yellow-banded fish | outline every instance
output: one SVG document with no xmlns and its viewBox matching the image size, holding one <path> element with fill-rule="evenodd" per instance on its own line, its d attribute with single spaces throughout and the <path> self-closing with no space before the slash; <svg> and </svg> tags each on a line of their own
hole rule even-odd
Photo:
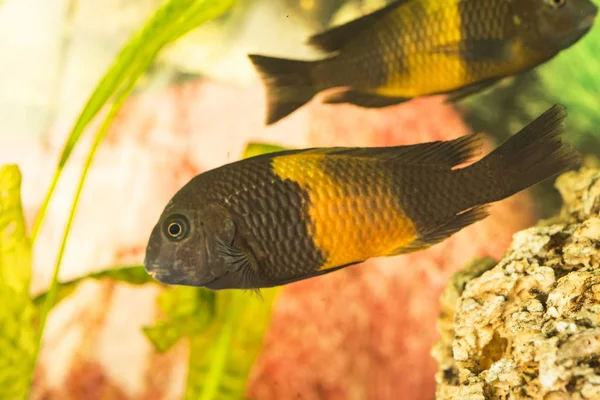
<svg viewBox="0 0 600 400">
<path fill-rule="evenodd" d="M 503 78 L 533 68 L 555 56 L 558 52 L 571 46 L 587 33 L 593 24 L 598 8 L 588 0 L 399 0 L 375 12 L 311 37 L 308 43 L 330 54 L 326 58 L 314 61 L 293 60 L 250 54 L 250 59 L 265 83 L 267 95 L 267 124 L 274 123 L 308 102 L 319 92 L 333 88 L 341 89 L 324 97 L 324 104 L 348 103 L 367 108 L 385 107 L 417 97 L 447 93 L 449 101 L 455 101 L 486 88 Z"/>
<path fill-rule="evenodd" d="M 222 166 L 196 176 L 175 194 L 164 210 L 149 239 L 145 261 L 146 270 L 162 283 L 207 287 L 211 289 L 271 287 L 325 274 L 374 257 L 395 255 L 424 249 L 445 239 L 461 229 L 486 217 L 489 203 L 503 199 L 574 166 L 580 160 L 577 152 L 561 141 L 566 113 L 564 106 L 555 105 L 484 158 L 463 168 L 453 168 L 472 159 L 480 149 L 480 136 L 475 134 L 448 141 L 439 141 L 405 146 L 370 148 L 318 148 L 286 151 L 257 156 Z"/>
</svg>

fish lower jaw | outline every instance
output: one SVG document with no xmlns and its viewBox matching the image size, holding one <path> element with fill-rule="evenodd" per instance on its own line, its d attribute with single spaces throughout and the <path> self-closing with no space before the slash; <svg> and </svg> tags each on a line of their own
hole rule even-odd
<svg viewBox="0 0 600 400">
<path fill-rule="evenodd" d="M 583 19 L 577 28 L 580 30 L 586 31 L 591 29 L 591 28 L 594 24 L 596 16 L 596 14 L 595 14 L 587 16 L 585 19 Z"/>
</svg>

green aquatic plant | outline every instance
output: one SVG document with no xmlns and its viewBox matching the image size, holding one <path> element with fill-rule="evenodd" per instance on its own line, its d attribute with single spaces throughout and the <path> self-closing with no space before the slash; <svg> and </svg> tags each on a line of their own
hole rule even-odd
<svg viewBox="0 0 600 400">
<path fill-rule="evenodd" d="M 286 150 L 286 148 L 277 145 L 264 143 L 260 142 L 249 142 L 247 145 L 242 158 L 247 158 L 263 154 Z"/>
<path fill-rule="evenodd" d="M 58 282 L 60 267 L 81 192 L 95 154 L 120 107 L 134 88 L 139 78 L 147 71 L 162 48 L 202 23 L 221 15 L 234 5 L 235 0 L 169 0 L 162 5 L 139 32 L 135 34 L 123 48 L 85 105 L 65 144 L 49 189 L 29 236 L 26 231 L 20 197 L 21 173 L 16 165 L 3 166 L 0 172 L 0 303 L 0 346 L 3 355 L 0 359 L 0 398 L 23 399 L 29 394 L 46 320 L 51 309 L 75 290 L 82 281 L 89 279 L 110 279 L 135 285 L 153 284 L 164 286 L 150 278 L 141 265 L 108 268 L 65 282 Z M 190 339 L 189 371 L 185 398 L 215 399 L 243 397 L 248 373 L 261 347 L 262 338 L 270 317 L 271 306 L 278 289 L 263 290 L 261 298 L 250 292 L 213 292 L 202 288 L 168 287 L 159 295 L 158 304 L 166 317 L 154 326 L 144 328 L 144 332 L 158 351 L 165 351 L 182 338 Z M 105 110 L 84 164 L 60 246 L 49 290 L 32 298 L 30 291 L 32 249 L 63 170 L 88 125 Z M 277 146 L 250 144 L 244 157 L 282 149 Z"/>
<path fill-rule="evenodd" d="M 544 90 L 550 98 L 548 102 L 561 102 L 569 108 L 569 127 L 573 138 L 572 143 L 582 149 L 587 149 L 592 152 L 600 150 L 600 88 L 600 60 L 598 56 L 600 52 L 600 27 L 598 22 L 584 39 L 567 52 L 558 55 L 555 61 L 546 65 L 539 69 L 540 81 Z M 531 110 L 530 113 L 534 113 L 538 110 Z"/>
<path fill-rule="evenodd" d="M 277 289 L 262 290 L 262 298 L 248 292 L 234 291 L 222 291 L 216 292 L 201 288 L 185 287 L 174 287 L 166 289 L 159 297 L 159 306 L 167 318 L 158 322 L 155 326 L 144 328 L 144 332 L 158 350 L 162 352 L 166 351 L 182 338 L 188 338 L 190 342 L 189 367 L 185 399 L 215 400 L 228 398 L 235 399 L 244 397 L 248 375 L 256 357 L 261 349 L 263 337 L 270 318 L 271 305 L 277 293 Z"/>
<path fill-rule="evenodd" d="M 0 334 L 0 347 L 2 354 L 0 358 L 0 399 L 17 399 L 26 398 L 31 383 L 35 360 L 36 341 L 34 324 L 35 308 L 29 294 L 31 275 L 31 244 L 26 232 L 20 196 L 21 176 L 18 166 L 8 165 L 0 168 Z"/>
<path fill-rule="evenodd" d="M 98 85 L 80 114 L 66 142 L 49 189 L 33 227 L 32 240 L 35 241 L 58 181 L 66 164 L 85 129 L 98 113 L 106 108 L 107 112 L 95 136 L 84 165 L 63 236 L 53 274 L 51 287 L 42 309 L 38 341 L 40 342 L 47 315 L 55 300 L 58 275 L 68 237 L 85 179 L 98 148 L 115 116 L 141 76 L 147 71 L 161 49 L 202 23 L 220 15 L 232 7 L 236 0 L 219 1 L 215 0 L 170 0 L 162 5 L 139 32 L 134 35 L 124 47 Z"/>
</svg>

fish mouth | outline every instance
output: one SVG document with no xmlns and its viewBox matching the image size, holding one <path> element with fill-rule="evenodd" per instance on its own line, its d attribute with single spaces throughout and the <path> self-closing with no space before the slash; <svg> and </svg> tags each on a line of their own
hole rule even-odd
<svg viewBox="0 0 600 400">
<path fill-rule="evenodd" d="M 586 32 L 590 30 L 594 24 L 598 9 L 596 7 L 591 14 L 587 16 L 579 23 L 578 27 L 577 27 L 579 31 L 584 31 Z"/>
<path fill-rule="evenodd" d="M 594 24 L 597 10 L 594 10 L 594 12 L 584 18 L 571 33 L 565 36 L 560 42 L 563 49 L 570 47 L 580 40 L 585 35 L 590 31 Z"/>
<path fill-rule="evenodd" d="M 164 268 L 160 265 L 155 263 L 149 264 L 144 259 L 144 266 L 147 273 L 154 279 L 162 283 L 168 283 L 170 282 L 165 282 L 165 278 L 169 279 L 168 278 L 172 275 L 168 271 L 168 269 Z"/>
<path fill-rule="evenodd" d="M 147 266 L 146 269 L 147 273 L 155 280 L 161 283 L 171 285 L 181 285 L 197 287 L 203 287 L 212 283 L 219 279 L 221 277 L 215 277 L 209 280 L 202 282 L 198 282 L 194 277 L 182 275 L 176 276 L 178 274 L 174 274 L 168 270 L 170 269 L 154 264 Z"/>
</svg>

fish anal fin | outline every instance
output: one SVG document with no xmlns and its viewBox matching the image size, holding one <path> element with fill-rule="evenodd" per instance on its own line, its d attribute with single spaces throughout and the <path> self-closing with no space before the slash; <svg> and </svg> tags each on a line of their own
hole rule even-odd
<svg viewBox="0 0 600 400">
<path fill-rule="evenodd" d="M 408 246 L 404 246 L 391 252 L 389 255 L 396 255 L 403 254 L 425 249 L 441 242 L 466 227 L 485 218 L 489 215 L 489 205 L 480 205 L 472 208 L 466 211 L 456 214 L 445 222 L 422 234 Z"/>
<path fill-rule="evenodd" d="M 346 90 L 348 91 L 335 92 L 325 97 L 323 101 L 324 104 L 340 104 L 347 103 L 366 108 L 381 108 L 399 104 L 412 99 L 411 98 L 397 97 L 390 97 L 360 92 L 352 90 Z"/>
<path fill-rule="evenodd" d="M 482 145 L 482 136 L 479 132 L 475 134 L 465 135 L 456 139 L 445 141 L 439 141 L 410 145 L 390 147 L 354 148 L 333 148 L 327 151 L 327 155 L 337 155 L 372 158 L 382 160 L 391 160 L 399 164 L 435 165 L 447 168 L 451 168 L 472 160 L 479 155 Z"/>
<path fill-rule="evenodd" d="M 398 0 L 375 11 L 338 26 L 333 27 L 327 30 L 312 36 L 308 39 L 307 44 L 322 51 L 330 53 L 339 50 L 345 43 L 358 35 L 364 30 L 376 23 L 380 18 L 396 8 L 412 0 Z"/>
<path fill-rule="evenodd" d="M 269 282 L 269 284 L 263 287 L 269 287 L 285 285 L 291 283 L 307 279 L 324 275 L 344 268 L 364 262 L 364 260 L 359 261 L 335 267 L 322 270 L 317 270 L 297 276 L 289 278 L 276 280 Z"/>
<path fill-rule="evenodd" d="M 445 102 L 457 102 L 465 98 L 475 94 L 481 92 L 497 83 L 504 78 L 493 78 L 483 81 L 474 83 L 452 91 L 446 93 L 447 95 Z"/>
</svg>

